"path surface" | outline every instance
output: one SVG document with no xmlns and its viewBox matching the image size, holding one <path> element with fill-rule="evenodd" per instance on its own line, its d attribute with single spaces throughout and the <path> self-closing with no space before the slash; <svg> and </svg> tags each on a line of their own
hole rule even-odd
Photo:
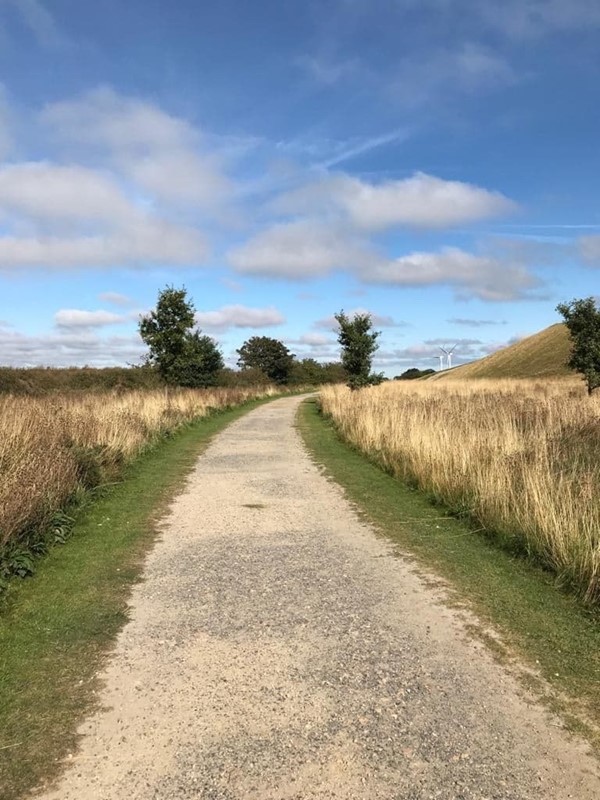
<svg viewBox="0 0 600 800">
<path fill-rule="evenodd" d="M 298 398 L 286 398 L 258 408 L 232 425 L 212 442 L 164 523 L 162 537 L 147 561 L 146 580 L 133 591 L 131 620 L 120 636 L 105 682 L 102 703 L 105 708 L 82 726 L 83 741 L 57 790 L 43 796 L 48 800 L 157 800 L 195 798 L 210 800 L 300 800 L 319 799 L 458 800 L 599 799 L 600 783 L 595 764 L 540 708 L 532 704 L 481 646 L 468 639 L 460 619 L 357 517 L 337 487 L 327 482 L 304 451 L 293 425 Z"/>
</svg>

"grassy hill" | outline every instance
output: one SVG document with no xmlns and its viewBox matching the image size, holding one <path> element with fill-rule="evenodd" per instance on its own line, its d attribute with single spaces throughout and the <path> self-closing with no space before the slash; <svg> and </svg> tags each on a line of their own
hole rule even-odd
<svg viewBox="0 0 600 800">
<path fill-rule="evenodd" d="M 570 349 L 570 338 L 565 324 L 559 323 L 484 358 L 442 373 L 437 373 L 434 379 L 499 378 L 537 378 L 566 377 L 574 374 L 567 366 Z"/>
</svg>

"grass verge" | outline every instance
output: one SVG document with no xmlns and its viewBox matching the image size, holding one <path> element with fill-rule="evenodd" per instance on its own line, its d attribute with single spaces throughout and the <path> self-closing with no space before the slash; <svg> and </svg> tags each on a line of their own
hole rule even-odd
<svg viewBox="0 0 600 800">
<path fill-rule="evenodd" d="M 348 497 L 377 529 L 397 543 L 401 554 L 412 556 L 419 565 L 445 579 L 451 603 L 467 605 L 483 623 L 472 631 L 491 646 L 496 656 L 512 664 L 518 676 L 555 711 L 561 713 L 567 727 L 583 734 L 600 751 L 600 616 L 598 612 L 585 609 L 576 599 L 557 590 L 553 578 L 523 558 L 512 556 L 463 521 L 451 516 L 441 507 L 432 503 L 423 493 L 405 486 L 342 440 L 331 422 L 320 415 L 317 400 L 312 398 L 301 404 L 298 419 L 299 430 L 314 460 L 325 467 L 327 474 L 344 488 Z M 490 624 L 500 637 L 490 636 Z"/>
<path fill-rule="evenodd" d="M 96 676 L 119 630 L 127 620 L 127 603 L 132 585 L 140 578 L 144 556 L 155 538 L 155 524 L 211 437 L 247 411 L 267 401 L 262 399 L 207 417 L 185 427 L 147 452 L 127 469 L 123 481 L 78 513 L 72 537 L 64 547 L 54 547 L 40 563 L 35 577 L 22 581 L 12 581 L 0 608 L 0 799 L 15 800 L 23 796 L 27 791 L 56 775 L 64 758 L 77 746 L 77 722 L 93 708 L 98 684 Z"/>
</svg>

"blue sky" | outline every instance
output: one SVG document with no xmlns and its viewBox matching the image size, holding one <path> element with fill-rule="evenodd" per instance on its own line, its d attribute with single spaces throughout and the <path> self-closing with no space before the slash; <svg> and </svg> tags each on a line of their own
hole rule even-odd
<svg viewBox="0 0 600 800">
<path fill-rule="evenodd" d="M 600 0 L 283 0 L 199 2 L 154 0 L 0 0 L 0 364 L 102 365 L 136 363 L 144 349 L 137 335 L 137 316 L 153 306 L 160 287 L 185 285 L 196 304 L 200 328 L 219 340 L 228 363 L 235 364 L 235 349 L 252 334 L 280 337 L 296 354 L 330 361 L 338 356 L 331 316 L 338 309 L 370 311 L 383 336 L 376 366 L 391 376 L 411 366 L 437 366 L 438 345 L 456 345 L 456 362 L 470 360 L 557 321 L 556 302 L 600 293 L 599 125 L 600 119 Z"/>
</svg>

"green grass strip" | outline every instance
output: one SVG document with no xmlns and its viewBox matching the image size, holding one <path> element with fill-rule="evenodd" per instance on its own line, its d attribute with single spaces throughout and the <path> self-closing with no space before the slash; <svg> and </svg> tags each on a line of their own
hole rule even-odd
<svg viewBox="0 0 600 800">
<path fill-rule="evenodd" d="M 449 515 L 444 508 L 434 504 L 422 493 L 404 485 L 341 439 L 332 422 L 320 414 L 317 400 L 311 399 L 301 405 L 298 418 L 299 429 L 313 458 L 325 467 L 327 474 L 344 488 L 348 496 L 376 528 L 397 543 L 402 556 L 410 555 L 418 564 L 442 577 L 449 586 L 451 602 L 466 605 L 476 613 L 483 625 L 472 631 L 493 648 L 495 655 L 512 664 L 520 676 L 551 707 L 562 714 L 568 727 L 582 731 L 596 747 L 600 748 L 600 616 L 597 611 L 586 610 L 575 598 L 560 592 L 552 577 L 525 559 L 507 553 L 463 521 Z M 533 677 L 527 666 L 541 674 L 551 687 L 551 694 L 544 690 L 546 685 Z M 489 622 L 500 635 L 500 642 L 484 632 Z"/>
<path fill-rule="evenodd" d="M 145 554 L 154 541 L 156 523 L 213 435 L 263 401 L 255 401 L 215 414 L 182 428 L 172 437 L 162 441 L 128 467 L 123 481 L 79 513 L 71 539 L 62 547 L 55 547 L 39 563 L 35 577 L 11 583 L 0 612 L 0 799 L 14 800 L 58 773 L 63 758 L 77 746 L 76 724 L 93 708 L 98 684 L 96 677 L 117 634 L 127 620 L 127 603 L 132 585 L 139 579 Z"/>
</svg>

